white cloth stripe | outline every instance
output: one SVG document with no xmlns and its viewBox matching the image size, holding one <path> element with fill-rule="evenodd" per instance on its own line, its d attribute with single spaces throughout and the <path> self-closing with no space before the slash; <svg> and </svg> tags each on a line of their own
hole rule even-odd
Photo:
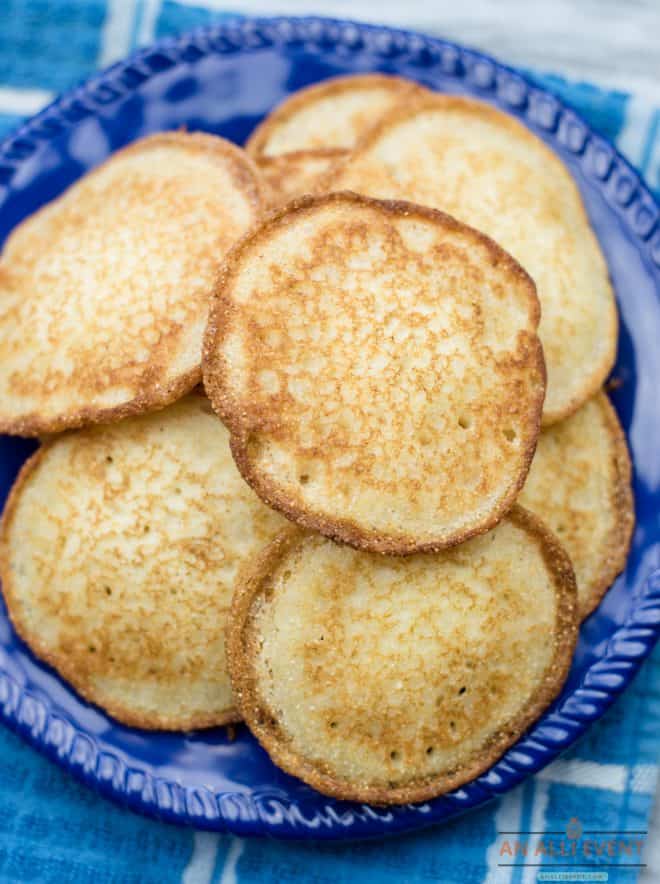
<svg viewBox="0 0 660 884">
<path fill-rule="evenodd" d="M 101 32 L 101 43 L 97 64 L 101 69 L 125 57 L 132 48 L 132 40 L 133 28 L 136 11 L 136 0 L 108 0 L 107 5 L 106 17 Z"/>
<path fill-rule="evenodd" d="M 220 880 L 220 884 L 237 884 L 238 880 L 237 875 L 237 864 L 245 848 L 245 843 L 244 839 L 237 837 L 232 837 L 230 846 L 226 856 Z"/>
<path fill-rule="evenodd" d="M 137 36 L 137 41 L 139 45 L 146 45 L 152 43 L 155 37 L 156 25 L 161 10 L 162 0 L 143 0 L 143 8 Z"/>
<path fill-rule="evenodd" d="M 0 87 L 0 113 L 13 114 L 21 116 L 35 114 L 54 99 L 54 93 L 46 90 L 36 89 L 21 89 L 5 87 Z"/>
<path fill-rule="evenodd" d="M 210 884 L 215 867 L 219 844 L 220 834 L 199 831 L 194 833 L 192 855 L 182 875 L 182 884 Z"/>
<path fill-rule="evenodd" d="M 660 869 L 660 806 L 657 800 L 649 823 L 648 830 L 649 834 L 646 840 L 646 844 L 643 855 L 643 861 L 647 867 L 642 869 L 639 879 L 638 884 L 657 884 L 658 878 L 657 876 Z"/>
<path fill-rule="evenodd" d="M 350 18 L 435 34 L 490 52 L 514 64 L 562 74 L 569 78 L 596 83 L 604 87 L 642 94 L 653 101 L 657 98 L 657 84 L 660 73 L 659 33 L 660 29 L 660 7 L 652 0 L 637 0 L 634 16 L 626 4 L 617 0 L 557 0 L 508 0 L 498 3 L 487 0 L 473 0 L 463 4 L 448 0 L 403 5 L 397 0 L 307 0 L 304 4 L 299 0 L 191 0 L 178 0 L 180 4 L 216 10 L 259 15 L 294 14 L 315 14 Z M 616 64 L 612 63 L 612 47 L 616 47 Z"/>
<path fill-rule="evenodd" d="M 510 884 L 513 868 L 499 868 L 501 840 L 497 833 L 501 831 L 518 831 L 521 825 L 522 801 L 523 787 L 517 787 L 503 797 L 495 816 L 496 836 L 487 849 L 486 857 L 488 870 L 482 884 Z"/>
<path fill-rule="evenodd" d="M 545 832 L 546 824 L 546 812 L 548 804 L 550 784 L 537 779 L 534 782 L 534 789 L 532 809 L 530 824 L 530 830 L 536 832 Z M 530 866 L 523 870 L 522 884 L 536 884 L 538 872 L 537 868 Z M 531 835 L 528 839 L 530 854 L 534 851 L 543 837 L 542 835 Z"/>
<path fill-rule="evenodd" d="M 559 759 L 537 774 L 538 779 L 545 782 L 601 789 L 622 793 L 626 787 L 628 767 L 622 764 L 601 764 L 597 762 L 574 759 L 567 760 Z M 657 775 L 657 765 L 638 765 L 633 768 L 631 780 L 633 791 L 642 794 L 653 794 Z"/>
<path fill-rule="evenodd" d="M 625 121 L 623 128 L 617 139 L 617 146 L 632 164 L 637 166 L 640 162 L 647 135 L 655 108 L 648 101 L 632 95 L 626 104 Z"/>
<path fill-rule="evenodd" d="M 640 794 L 655 794 L 658 780 L 658 766 L 654 764 L 641 764 L 635 766 L 632 773 L 631 782 L 632 792 Z"/>
</svg>

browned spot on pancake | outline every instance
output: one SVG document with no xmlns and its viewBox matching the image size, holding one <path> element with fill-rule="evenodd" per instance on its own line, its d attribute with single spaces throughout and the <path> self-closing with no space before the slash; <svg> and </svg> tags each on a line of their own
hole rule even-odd
<svg viewBox="0 0 660 884">
<path fill-rule="evenodd" d="M 145 138 L 121 151 L 15 229 L 4 249 L 0 284 L 0 430 L 31 436 L 93 422 L 104 422 L 165 405 L 194 387 L 200 380 L 201 343 L 207 305 L 219 262 L 229 247 L 256 220 L 265 202 L 258 170 L 241 150 L 221 139 L 205 134 L 166 133 Z"/>
<path fill-rule="evenodd" d="M 490 236 L 519 262 L 535 281 L 543 311 L 539 329 L 548 371 L 548 386 L 542 423 L 546 426 L 569 415 L 599 389 L 614 363 L 617 337 L 617 313 L 607 267 L 583 205 L 578 188 L 560 158 L 517 120 L 481 102 L 466 98 L 419 91 L 383 115 L 344 160 L 340 159 L 316 184 L 317 193 L 347 188 L 380 199 L 403 199 L 440 209 Z"/>
<path fill-rule="evenodd" d="M 206 408 L 206 399 L 193 395 L 158 413 L 60 436 L 47 443 L 23 468 L 11 495 L 3 521 L 1 569 L 3 590 L 13 624 L 35 653 L 57 668 L 82 694 L 125 723 L 144 728 L 182 729 L 215 725 L 236 719 L 225 663 L 224 630 L 237 570 L 286 523 L 280 516 L 264 506 L 238 475 L 229 451 L 227 430 Z"/>
<path fill-rule="evenodd" d="M 576 584 L 568 557 L 552 534 L 532 515 L 516 506 L 491 532 L 448 551 L 401 558 L 382 557 L 339 546 L 292 528 L 278 537 L 241 578 L 234 598 L 228 640 L 228 662 L 235 695 L 246 722 L 277 764 L 322 792 L 342 799 L 394 804 L 426 800 L 462 785 L 489 767 L 558 694 L 568 671 L 577 634 Z"/>
<path fill-rule="evenodd" d="M 512 503 L 525 476 L 537 439 L 544 388 L 543 360 L 536 329 L 540 313 L 531 280 L 512 259 L 486 238 L 440 213 L 407 204 L 381 203 L 346 194 L 303 200 L 275 214 L 234 249 L 224 269 L 211 312 L 205 346 L 205 384 L 213 404 L 231 430 L 231 446 L 241 472 L 267 503 L 304 525 L 355 545 L 384 552 L 405 553 L 451 545 L 494 524 Z"/>
<path fill-rule="evenodd" d="M 292 152 L 272 157 L 263 157 L 256 161 L 271 191 L 269 201 L 272 206 L 276 206 L 313 191 L 321 175 L 346 152 L 338 149 L 311 149 Z"/>
</svg>

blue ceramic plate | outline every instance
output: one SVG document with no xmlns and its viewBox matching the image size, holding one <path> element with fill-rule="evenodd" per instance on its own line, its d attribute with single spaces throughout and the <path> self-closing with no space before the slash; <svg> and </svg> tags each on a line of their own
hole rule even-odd
<svg viewBox="0 0 660 884">
<path fill-rule="evenodd" d="M 404 32 L 321 19 L 274 19 L 229 23 L 170 40 L 136 54 L 58 100 L 0 146 L 0 234 L 3 239 L 15 224 L 118 148 L 146 133 L 183 126 L 211 131 L 242 143 L 258 121 L 287 94 L 330 75 L 379 70 L 408 76 L 441 91 L 476 95 L 514 114 L 558 152 L 576 178 L 609 263 L 621 313 L 620 349 L 615 375 L 622 383 L 613 395 L 634 459 L 637 526 L 627 569 L 583 627 L 572 671 L 560 699 L 514 747 L 484 775 L 454 793 L 421 805 L 382 809 L 330 800 L 276 769 L 244 727 L 231 742 L 222 729 L 186 734 L 147 733 L 123 727 L 81 699 L 18 640 L 0 608 L 0 715 L 8 725 L 87 784 L 133 809 L 166 820 L 235 833 L 330 839 L 383 835 L 443 821 L 508 790 L 545 765 L 576 740 L 627 685 L 660 632 L 660 454 L 660 398 L 657 393 L 660 376 L 660 211 L 640 179 L 614 149 L 555 97 L 531 85 L 524 77 L 484 56 L 438 40 Z M 0 436 L 0 492 L 4 496 L 33 444 Z"/>
</svg>

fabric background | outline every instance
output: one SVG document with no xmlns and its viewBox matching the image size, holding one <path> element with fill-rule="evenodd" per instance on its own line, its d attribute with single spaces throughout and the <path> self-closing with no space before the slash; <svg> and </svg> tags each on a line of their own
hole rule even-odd
<svg viewBox="0 0 660 884">
<path fill-rule="evenodd" d="M 345 845 L 287 844 L 202 833 L 151 822 L 104 801 L 0 727 L 0 880 L 15 882 L 92 882 L 96 884 L 182 881 L 186 884 L 308 881 L 317 884 L 364 882 L 523 883 L 536 880 L 536 869 L 498 869 L 501 830 L 563 830 L 569 817 L 577 816 L 597 830 L 647 830 L 655 791 L 660 743 L 660 648 L 644 666 L 631 688 L 573 750 L 501 800 L 448 825 L 388 841 Z M 0 137 L 55 95 L 144 42 L 215 20 L 224 14 L 186 0 L 0 0 Z M 536 71 L 534 76 L 577 108 L 598 131 L 615 142 L 646 177 L 651 186 L 660 192 L 660 110 L 649 91 L 614 91 Z M 645 882 L 660 880 L 660 837 L 648 848 Z M 638 870 L 609 871 L 609 881 L 633 882 Z M 228 2 L 228 11 L 241 12 L 241 2 Z M 401 10 L 398 23 L 414 25 Z M 342 7 L 336 13 L 350 15 L 352 10 Z M 283 7 L 273 2 L 271 13 Z"/>
</svg>

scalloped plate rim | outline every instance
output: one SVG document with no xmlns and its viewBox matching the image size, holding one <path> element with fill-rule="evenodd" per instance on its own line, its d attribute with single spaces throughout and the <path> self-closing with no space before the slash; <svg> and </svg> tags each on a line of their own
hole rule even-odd
<svg viewBox="0 0 660 884">
<path fill-rule="evenodd" d="M 631 681 L 644 659 L 650 654 L 660 634 L 660 569 L 652 570 L 636 590 L 628 617 L 609 637 L 604 655 L 587 669 L 579 686 L 563 702 L 560 708 L 552 708 L 486 772 L 457 791 L 433 801 L 451 803 L 452 808 L 434 817 L 432 803 L 402 808 L 413 815 L 388 828 L 386 818 L 394 815 L 388 810 L 334 802 L 331 809 L 323 808 L 332 819 L 328 823 L 319 813 L 313 823 L 304 820 L 293 800 L 286 804 L 279 789 L 247 800 L 243 793 L 210 793 L 218 812 L 204 816 L 161 806 L 157 799 L 149 800 L 101 778 L 97 772 L 77 763 L 73 756 L 73 738 L 68 750 L 47 741 L 45 733 L 35 731 L 34 725 L 21 719 L 21 709 L 40 705 L 47 713 L 45 702 L 18 684 L 0 667 L 0 720 L 31 745 L 92 789 L 125 807 L 159 820 L 240 835 L 269 835 L 286 839 L 360 839 L 400 833 L 450 819 L 502 794 L 542 768 L 585 733 L 593 721 L 599 719 Z M 614 163 L 625 170 L 633 186 L 631 190 L 660 214 L 660 206 L 639 174 L 608 140 L 594 131 L 578 112 L 551 91 L 535 84 L 529 76 L 483 52 L 446 40 L 397 28 L 317 16 L 280 16 L 272 17 L 242 17 L 208 25 L 177 36 L 169 36 L 135 52 L 69 90 L 0 142 L 0 161 L 17 169 L 34 151 L 22 149 L 18 161 L 11 155 L 20 139 L 33 139 L 37 145 L 44 137 L 37 129 L 45 120 L 58 120 L 65 128 L 76 124 L 63 118 L 63 111 L 74 101 L 83 98 L 95 104 L 93 92 L 101 87 L 116 87 L 116 76 L 158 54 L 176 50 L 223 35 L 254 34 L 262 28 L 316 26 L 321 37 L 328 28 L 353 28 L 360 34 L 378 34 L 407 41 L 422 41 L 424 46 L 454 51 L 458 57 L 484 62 L 494 71 L 507 73 L 523 84 L 527 93 L 550 97 L 558 110 L 579 121 L 585 135 L 585 148 L 589 140 L 606 146 Z M 590 698 L 590 710 L 571 717 L 562 712 L 566 702 L 594 689 L 587 685 L 593 670 L 605 662 L 618 663 L 625 668 L 618 685 L 596 689 L 604 696 Z M 566 735 L 554 745 L 543 744 L 535 735 L 538 728 L 555 722 L 563 727 Z M 536 737 L 532 764 L 515 766 L 511 757 L 522 742 Z M 253 809 L 246 817 L 220 809 L 222 799 L 234 797 L 237 803 L 253 801 Z M 636 627 L 636 648 L 623 655 L 613 652 L 614 645 L 627 639 Z M 259 802 L 281 805 L 277 821 L 264 821 L 265 809 Z M 146 770 L 141 772 L 155 794 L 161 781 Z M 656 617 L 650 622 L 635 622 L 641 606 Z M 124 98 L 133 88 L 124 84 L 118 94 L 103 106 Z M 203 787 L 185 787 L 173 780 L 165 784 L 178 790 L 203 791 Z M 153 69 L 135 84 L 136 89 L 162 71 Z M 651 236 L 631 231 L 636 238 L 650 244 Z M 73 733 L 94 741 L 83 729 Z M 351 819 L 344 823 L 336 819 L 342 814 Z M 251 51 L 252 46 L 238 47 L 237 51 Z M 355 814 L 363 824 L 355 825 Z M 216 51 L 202 48 L 202 54 Z"/>
</svg>

